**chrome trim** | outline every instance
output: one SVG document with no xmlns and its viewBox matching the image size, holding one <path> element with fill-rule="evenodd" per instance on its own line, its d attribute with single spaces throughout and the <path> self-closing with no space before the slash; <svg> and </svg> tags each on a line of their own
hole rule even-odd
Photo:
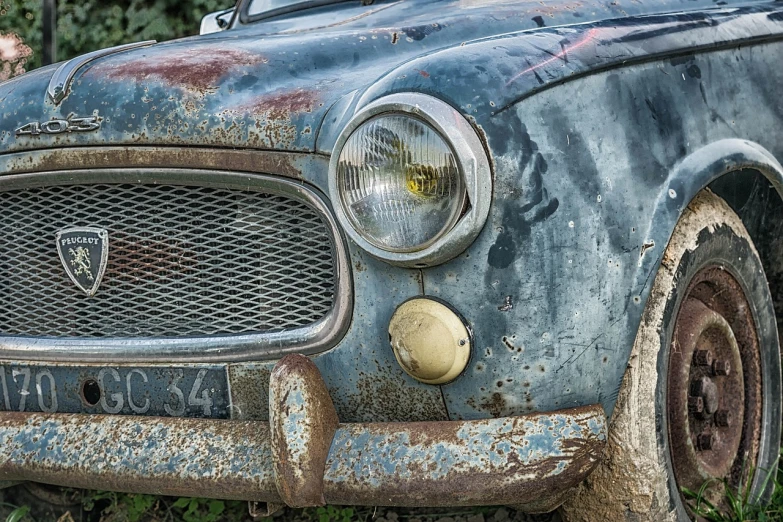
<svg viewBox="0 0 783 522">
<path fill-rule="evenodd" d="M 373 256 L 395 265 L 420 268 L 440 264 L 460 254 L 475 240 L 487 220 L 492 198 L 492 178 L 487 154 L 477 134 L 468 121 L 460 112 L 441 100 L 428 95 L 417 93 L 399 93 L 378 99 L 357 112 L 338 137 L 331 157 L 329 169 L 329 192 L 338 220 L 352 240 Z M 352 133 L 362 124 L 375 116 L 390 113 L 415 115 L 435 128 L 446 140 L 455 152 L 465 179 L 470 206 L 453 227 L 429 246 L 414 252 L 392 252 L 378 247 L 369 242 L 355 229 L 342 206 L 336 174 L 340 154 L 345 143 Z"/>
<path fill-rule="evenodd" d="M 55 105 L 58 104 L 67 96 L 70 85 L 75 75 L 79 70 L 90 62 L 102 57 L 131 49 L 156 44 L 157 40 L 149 40 L 147 41 L 137 42 L 94 51 L 77 57 L 65 62 L 58 67 L 51 79 L 47 91 L 49 97 Z"/>
<path fill-rule="evenodd" d="M 330 208 L 318 191 L 300 182 L 267 175 L 196 169 L 103 169 L 99 170 L 72 170 L 12 175 L 0 177 L 0 191 L 59 185 L 95 183 L 165 183 L 207 186 L 238 190 L 257 190 L 292 198 L 311 206 L 323 217 L 331 233 L 335 256 L 335 297 L 332 309 L 324 318 L 306 327 L 266 333 L 195 337 L 99 338 L 64 338 L 0 336 L 0 358 L 36 361 L 125 363 L 130 362 L 223 362 L 275 360 L 289 353 L 315 354 L 333 348 L 341 339 L 349 327 L 352 311 L 352 282 L 349 256 L 346 245 Z"/>
</svg>

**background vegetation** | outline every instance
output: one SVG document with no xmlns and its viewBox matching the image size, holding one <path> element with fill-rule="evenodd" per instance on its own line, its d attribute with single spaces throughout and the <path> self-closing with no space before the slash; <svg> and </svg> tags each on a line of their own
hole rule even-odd
<svg viewBox="0 0 783 522">
<path fill-rule="evenodd" d="M 529 515 L 504 507 L 458 508 L 400 508 L 329 506 L 315 508 L 297 509 L 286 508 L 269 517 L 263 516 L 252 516 L 247 503 L 235 501 L 177 498 L 150 495 L 87 491 L 64 488 L 56 492 L 53 488 L 44 486 L 51 494 L 45 496 L 56 504 L 42 505 L 41 501 L 29 495 L 33 485 L 27 484 L 0 491 L 0 522 L 561 522 L 557 515 Z"/>
<path fill-rule="evenodd" d="M 201 18 L 204 14 L 233 6 L 236 0 L 58 0 L 57 43 L 57 60 L 64 60 L 97 49 L 137 41 L 153 39 L 160 41 L 197 34 Z M 42 24 L 42 0 L 0 0 L 0 75 L 7 77 L 41 66 Z M 10 35 L 17 35 L 20 41 L 11 41 L 15 37 Z"/>
</svg>

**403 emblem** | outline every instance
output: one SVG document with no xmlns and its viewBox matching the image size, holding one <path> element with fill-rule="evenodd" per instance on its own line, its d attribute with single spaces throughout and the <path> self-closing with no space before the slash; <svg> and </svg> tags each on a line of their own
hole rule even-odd
<svg viewBox="0 0 783 522">
<path fill-rule="evenodd" d="M 37 136 L 43 134 L 54 135 L 73 132 L 86 132 L 98 130 L 101 126 L 101 121 L 98 116 L 82 117 L 77 117 L 71 116 L 66 119 L 54 119 L 42 122 L 30 122 L 16 129 L 15 136 Z"/>
</svg>

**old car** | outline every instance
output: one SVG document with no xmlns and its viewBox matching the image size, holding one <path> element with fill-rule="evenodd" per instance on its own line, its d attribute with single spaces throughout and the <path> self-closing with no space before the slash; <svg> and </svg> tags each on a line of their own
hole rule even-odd
<svg viewBox="0 0 783 522">
<path fill-rule="evenodd" d="M 720 506 L 724 488 L 749 487 L 752 503 L 769 499 L 780 446 L 781 376 L 777 318 L 783 314 L 783 101 L 783 3 L 773 1 L 651 0 L 441 0 L 240 0 L 235 8 L 205 17 L 202 35 L 164 43 L 143 42 L 97 51 L 0 83 L 0 214 L 5 238 L 0 244 L 0 479 L 122 491 L 246 500 L 298 507 L 330 504 L 412 506 L 512 505 L 534 513 L 560 508 L 566 520 L 687 520 L 692 513 L 683 491 L 711 484 L 704 494 Z"/>
</svg>

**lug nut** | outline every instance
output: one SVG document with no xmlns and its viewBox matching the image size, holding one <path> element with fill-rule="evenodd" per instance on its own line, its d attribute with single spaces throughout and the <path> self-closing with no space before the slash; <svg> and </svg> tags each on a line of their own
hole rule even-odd
<svg viewBox="0 0 783 522">
<path fill-rule="evenodd" d="M 715 434 L 706 432 L 698 435 L 697 438 L 697 447 L 700 451 L 704 451 L 711 450 L 715 444 L 716 440 Z"/>
<path fill-rule="evenodd" d="M 700 366 L 710 366 L 712 363 L 712 353 L 708 350 L 696 350 L 693 355 L 693 361 L 695 365 Z"/>
<path fill-rule="evenodd" d="M 728 361 L 720 360 L 715 360 L 712 365 L 713 367 L 713 371 L 716 376 L 725 376 L 729 375 L 730 371 L 730 364 Z"/>
<path fill-rule="evenodd" d="M 732 420 L 732 416 L 729 410 L 723 409 L 716 411 L 714 415 L 714 419 L 716 426 L 721 427 L 729 427 Z"/>
<path fill-rule="evenodd" d="M 688 399 L 688 407 L 689 413 L 694 414 L 702 414 L 704 407 L 703 398 L 699 396 L 690 396 Z"/>
<path fill-rule="evenodd" d="M 705 392 L 705 380 L 702 378 L 695 380 L 691 382 L 690 389 L 690 395 L 697 396 L 701 397 Z"/>
</svg>

